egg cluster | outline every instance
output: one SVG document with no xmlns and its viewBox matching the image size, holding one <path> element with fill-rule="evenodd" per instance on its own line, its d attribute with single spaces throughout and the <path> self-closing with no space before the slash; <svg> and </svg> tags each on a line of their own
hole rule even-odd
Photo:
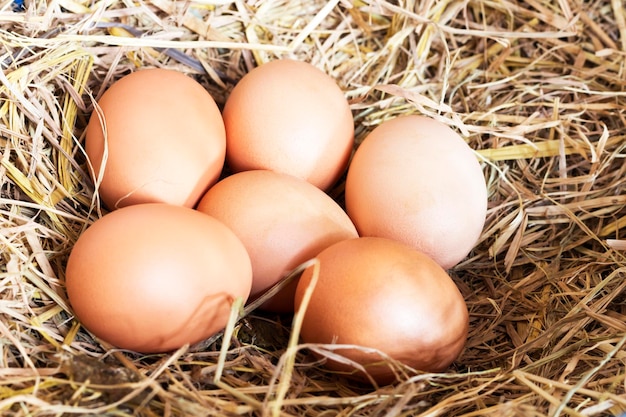
<svg viewBox="0 0 626 417">
<path fill-rule="evenodd" d="M 306 62 L 279 59 L 253 69 L 234 87 L 221 112 L 210 94 L 198 82 L 179 72 L 162 69 L 139 70 L 115 82 L 99 99 L 86 131 L 85 148 L 98 196 L 109 211 L 80 234 L 68 259 L 65 278 L 68 297 L 77 319 L 94 335 L 116 347 L 145 353 L 165 352 L 206 339 L 225 327 L 235 298 L 248 302 L 258 299 L 300 264 L 315 257 L 319 261 L 259 307 L 268 311 L 304 313 L 300 336 L 305 342 L 328 344 L 346 360 L 327 360 L 328 368 L 350 373 L 356 378 L 387 382 L 395 380 L 394 370 L 381 359 L 389 357 L 420 371 L 443 371 L 456 359 L 464 347 L 468 330 L 468 311 L 461 293 L 446 271 L 468 256 L 484 227 L 487 199 L 485 183 L 477 158 L 462 138 L 446 125 L 424 116 L 405 116 L 383 122 L 365 138 L 354 153 L 354 119 L 343 92 L 331 77 Z M 326 193 L 345 172 L 345 210 Z"/>
</svg>

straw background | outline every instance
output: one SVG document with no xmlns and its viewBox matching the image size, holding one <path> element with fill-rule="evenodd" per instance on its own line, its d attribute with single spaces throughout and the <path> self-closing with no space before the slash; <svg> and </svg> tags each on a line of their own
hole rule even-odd
<svg viewBox="0 0 626 417">
<path fill-rule="evenodd" d="M 432 0 L 236 1 L 28 0 L 24 2 L 0 2 L 0 413 L 9 416 L 58 416 L 63 415 L 148 416 L 616 416 L 626 410 L 626 6 L 619 0 Z M 382 121 L 402 114 L 419 113 L 439 119 L 461 133 L 481 160 L 489 191 L 489 212 L 482 237 L 469 257 L 450 272 L 465 295 L 472 321 L 466 350 L 446 374 L 420 374 L 388 387 L 363 387 L 324 370 L 290 335 L 291 318 L 252 314 L 229 327 L 224 337 L 169 354 L 145 356 L 115 350 L 91 337 L 73 318 L 63 290 L 64 262 L 81 231 L 101 214 L 86 169 L 81 136 L 95 101 L 114 80 L 140 67 L 171 67 L 196 77 L 222 105 L 235 82 L 256 65 L 284 56 L 311 62 L 335 78 L 351 102 L 358 141 Z"/>
</svg>

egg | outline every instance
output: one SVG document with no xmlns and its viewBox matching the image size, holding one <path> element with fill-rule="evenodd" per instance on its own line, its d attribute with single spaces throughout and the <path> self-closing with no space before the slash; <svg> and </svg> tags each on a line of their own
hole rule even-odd
<svg viewBox="0 0 626 417">
<path fill-rule="evenodd" d="M 110 210 L 134 204 L 156 202 L 193 207 L 208 187 L 216 182 L 224 166 L 226 141 L 224 125 L 219 108 L 210 94 L 197 81 L 178 71 L 156 68 L 137 71 L 123 77 L 111 85 L 98 101 L 96 110 L 92 113 L 86 131 L 85 148 L 102 201 Z"/>
<path fill-rule="evenodd" d="M 319 274 L 315 274 L 314 266 L 307 268 L 300 278 L 295 296 L 295 311 L 300 311 L 305 293 L 310 286 L 312 294 L 307 306 L 300 314 L 304 314 L 300 334 L 303 342 L 319 344 L 355 345 L 333 349 L 334 353 L 363 366 L 378 385 L 393 382 L 396 378 L 390 362 L 385 360 L 385 355 L 417 371 L 438 372 L 446 370 L 457 358 L 465 346 L 469 324 L 469 315 L 463 296 L 446 271 L 428 256 L 404 244 L 385 238 L 362 237 L 342 241 L 328 247 L 319 254 Z M 368 376 L 346 361 L 328 360 L 324 363 L 329 369 L 342 372 L 353 378 L 368 381 Z"/>
<path fill-rule="evenodd" d="M 207 191 L 199 203 L 197 209 L 218 219 L 230 228 L 241 239 L 249 254 L 252 263 L 253 277 L 251 300 L 256 299 L 300 264 L 314 257 L 322 250 L 336 242 L 358 236 L 355 226 L 342 208 L 329 196 L 305 180 L 288 175 L 266 170 L 252 170 L 234 174 L 223 179 Z M 293 298 L 297 281 L 294 281 L 280 292 L 262 305 L 262 309 L 278 312 L 293 312 Z"/>
<path fill-rule="evenodd" d="M 349 105 L 342 91 L 333 78 L 311 64 L 305 62 L 286 59 L 282 59 L 269 62 L 253 69 L 239 81 L 228 96 L 223 111 L 227 143 L 226 160 L 229 167 L 235 172 L 258 169 L 271 170 L 292 175 L 304 179 L 325 190 L 332 186 L 345 171 L 354 143 L 354 122 Z"/>
<path fill-rule="evenodd" d="M 161 203 L 147 203 L 124 207 L 105 215 L 97 220 L 80 235 L 72 249 L 66 266 L 65 283 L 70 304 L 76 317 L 85 328 L 101 339 L 116 347 L 144 353 L 167 352 L 208 338 L 225 327 L 234 300 L 238 298 L 245 302 L 251 289 L 252 275 L 250 259 L 242 243 L 230 229 L 214 218 L 189 208 Z"/>
<path fill-rule="evenodd" d="M 345 187 L 345 198 L 346 210 L 356 226 L 360 236 L 384 237 L 397 240 L 427 254 L 446 269 L 453 267 L 466 257 L 474 247 L 481 234 L 485 222 L 487 207 L 487 188 L 480 164 L 475 154 L 461 136 L 444 124 L 429 117 L 412 115 L 399 117 L 383 122 L 367 135 L 356 151 L 349 166 Z"/>
</svg>

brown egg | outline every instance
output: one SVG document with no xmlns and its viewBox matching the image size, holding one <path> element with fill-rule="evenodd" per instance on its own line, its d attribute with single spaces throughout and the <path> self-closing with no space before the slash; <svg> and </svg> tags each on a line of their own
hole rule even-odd
<svg viewBox="0 0 626 417">
<path fill-rule="evenodd" d="M 416 370 L 430 372 L 444 371 L 458 356 L 465 346 L 468 330 L 468 311 L 462 295 L 453 281 L 439 265 L 426 255 L 398 242 L 383 238 L 366 237 L 343 241 L 329 247 L 318 254 L 319 274 L 303 319 L 301 337 L 306 343 L 341 344 L 354 345 L 377 350 Z M 352 347 L 334 350 L 334 352 L 364 366 L 377 383 L 389 383 L 396 379 L 392 368 L 384 363 L 381 355 Z M 299 281 L 295 298 L 296 312 L 300 309 L 305 291 L 312 281 L 314 268 L 305 269 Z M 357 379 L 367 380 L 365 375 L 346 363 L 328 360 L 325 365 L 330 369 L 345 372 Z"/>
<path fill-rule="evenodd" d="M 314 66 L 305 62 L 284 59 L 269 62 L 252 70 L 242 78 L 232 91 L 226 102 L 223 114 L 227 138 L 227 163 L 235 172 L 257 169 L 271 170 L 292 175 L 306 180 L 322 189 L 329 189 L 345 171 L 354 144 L 354 124 L 350 108 L 342 91 L 332 78 Z"/>
<path fill-rule="evenodd" d="M 218 219 L 231 228 L 244 244 L 251 258 L 253 273 L 251 299 L 255 299 L 272 286 L 298 265 L 316 256 L 321 250 L 338 241 L 357 237 L 357 231 L 348 216 L 338 204 L 322 191 L 304 180 L 288 175 L 265 170 L 239 172 L 220 181 L 207 192 L 199 203 L 197 209 Z M 297 281 L 291 284 L 263 305 L 263 309 L 280 312 L 293 312 L 293 297 Z"/>
<path fill-rule="evenodd" d="M 219 109 L 211 96 L 200 84 L 190 77 L 176 71 L 163 69 L 148 69 L 132 73 L 115 82 L 102 96 L 98 102 L 101 112 L 93 111 L 86 132 L 86 152 L 93 167 L 96 178 L 102 178 L 99 188 L 100 197 L 109 209 L 113 209 L 139 203 L 158 202 L 193 207 L 208 187 L 216 182 L 221 172 L 225 158 L 225 130 Z"/>
<path fill-rule="evenodd" d="M 361 236 L 375 236 L 395 239 L 426 253 L 446 269 L 451 268 L 468 255 L 480 236 L 485 222 L 487 206 L 487 193 L 485 180 L 479 163 L 473 151 L 459 135 L 447 126 L 433 119 L 421 116 L 404 116 L 384 122 L 373 130 L 358 147 L 349 167 L 345 189 L 346 209 Z"/>
<path fill-rule="evenodd" d="M 83 232 L 73 247 L 66 268 L 66 284 L 69 301 L 78 320 L 95 335 L 116 347 L 145 353 L 170 351 L 205 339 L 224 328 L 227 322 L 233 301 L 240 296 L 245 303 L 250 291 L 252 275 L 250 260 L 242 243 L 231 230 L 214 218 L 189 208 L 164 204 L 153 203 L 129 206 L 112 212 L 99 219 Z"/>
</svg>

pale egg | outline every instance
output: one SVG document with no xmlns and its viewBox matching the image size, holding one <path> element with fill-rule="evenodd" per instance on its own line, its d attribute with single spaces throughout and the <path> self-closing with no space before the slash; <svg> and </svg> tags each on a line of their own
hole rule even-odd
<svg viewBox="0 0 626 417">
<path fill-rule="evenodd" d="M 367 135 L 356 151 L 348 169 L 345 191 L 346 210 L 356 226 L 360 236 L 373 236 L 390 238 L 407 244 L 431 257 L 446 269 L 453 267 L 468 255 L 479 239 L 485 223 L 487 207 L 487 189 L 481 166 L 476 155 L 460 135 L 443 123 L 427 117 L 411 115 L 396 118 L 384 122 Z"/>
</svg>

